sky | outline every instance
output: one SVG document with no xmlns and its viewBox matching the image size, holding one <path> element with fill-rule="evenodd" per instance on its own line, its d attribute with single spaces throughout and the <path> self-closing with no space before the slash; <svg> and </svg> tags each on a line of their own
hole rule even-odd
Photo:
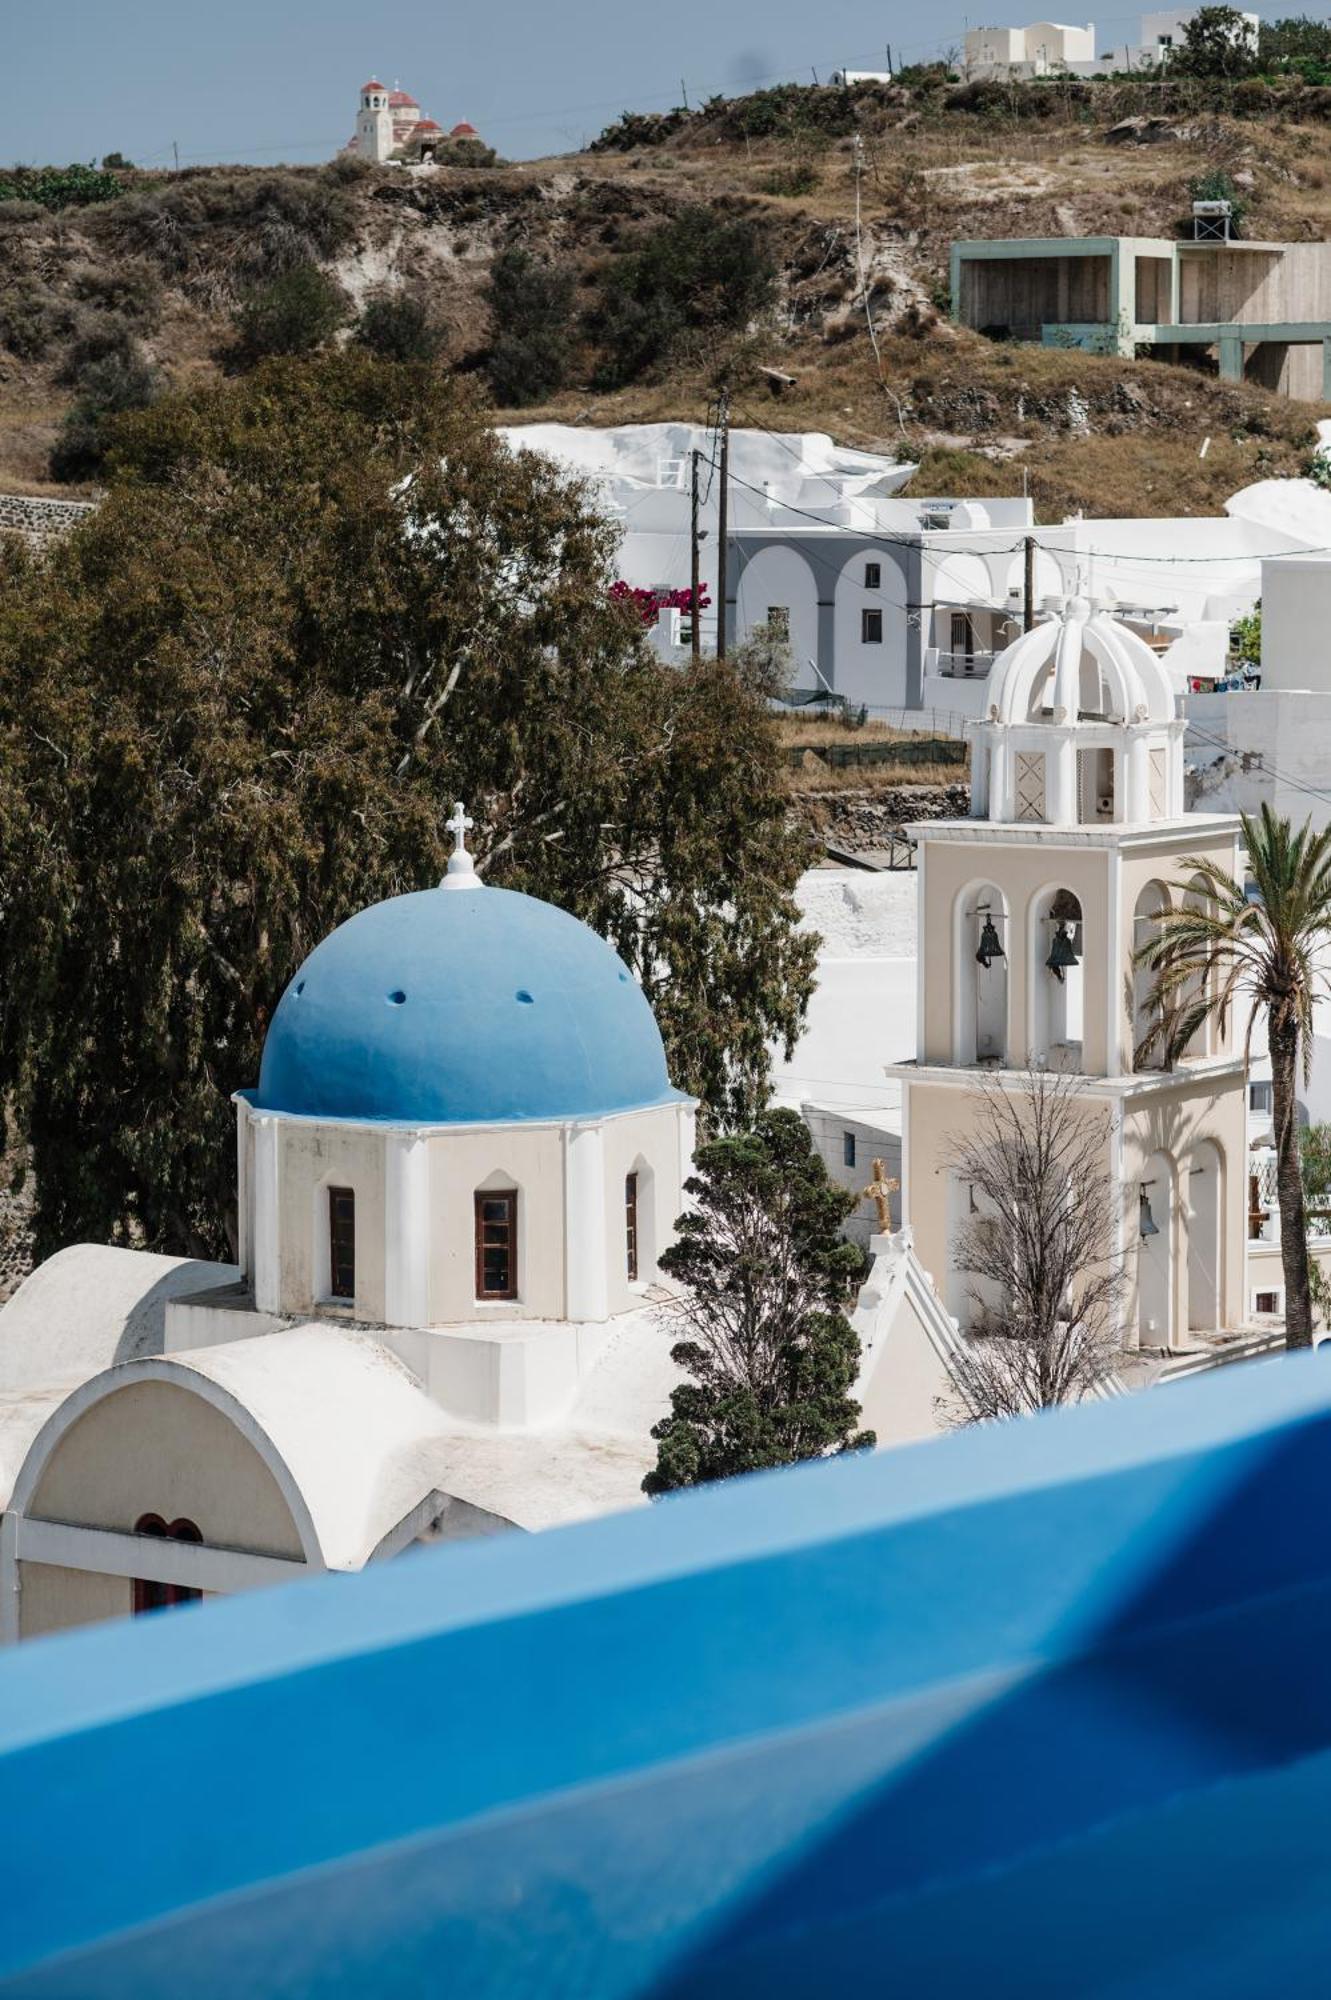
<svg viewBox="0 0 1331 2000">
<path fill-rule="evenodd" d="M 462 7 L 435 0 L 130 0 L 65 0 L 57 7 L 0 0 L 0 163 L 70 163 L 118 150 L 139 164 L 171 166 L 175 144 L 182 165 L 223 161 L 308 163 L 331 157 L 353 131 L 359 86 L 372 75 L 402 84 L 445 129 L 465 117 L 506 157 L 519 159 L 575 150 L 626 109 L 657 110 L 719 92 L 730 94 L 783 80 L 809 81 L 837 67 L 882 68 L 888 41 L 898 62 L 926 61 L 961 43 L 967 17 L 901 0 L 868 6 L 861 0 L 579 0 L 479 0 Z M 1136 39 L 1136 13 L 1096 17 L 1104 44 Z M 969 21 L 1037 19 L 1037 13 L 991 7 Z"/>
</svg>

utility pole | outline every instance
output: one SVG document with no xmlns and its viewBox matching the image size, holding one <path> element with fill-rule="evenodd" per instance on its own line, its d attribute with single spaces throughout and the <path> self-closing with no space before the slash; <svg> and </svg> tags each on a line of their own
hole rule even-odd
<svg viewBox="0 0 1331 2000">
<path fill-rule="evenodd" d="M 691 594 L 692 598 L 691 643 L 692 658 L 696 662 L 701 659 L 700 598 L 701 592 L 699 514 L 699 451 L 696 447 L 691 450 Z"/>
<path fill-rule="evenodd" d="M 173 140 L 172 144 L 174 163 L 174 170 L 178 175 L 179 169 L 179 161 L 178 142 Z"/>
<path fill-rule="evenodd" d="M 1035 541 L 1033 536 L 1026 535 L 1024 546 L 1024 620 L 1023 629 L 1029 632 L 1033 627 L 1034 621 L 1035 551 Z"/>
<path fill-rule="evenodd" d="M 719 449 L 718 548 L 718 589 L 716 657 L 720 660 L 726 658 L 726 631 L 728 571 L 728 489 L 729 437 L 729 392 L 723 389 L 720 396 L 718 415 Z"/>
</svg>

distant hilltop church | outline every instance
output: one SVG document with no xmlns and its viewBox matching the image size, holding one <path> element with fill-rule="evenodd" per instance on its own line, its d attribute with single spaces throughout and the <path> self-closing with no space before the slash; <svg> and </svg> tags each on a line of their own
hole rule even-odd
<svg viewBox="0 0 1331 2000">
<path fill-rule="evenodd" d="M 345 150 L 374 163 L 419 163 L 432 160 L 444 142 L 480 142 L 476 127 L 465 121 L 458 123 L 446 134 L 438 122 L 424 115 L 419 104 L 410 94 L 396 87 L 391 90 L 373 77 L 361 87 L 355 132 Z"/>
</svg>

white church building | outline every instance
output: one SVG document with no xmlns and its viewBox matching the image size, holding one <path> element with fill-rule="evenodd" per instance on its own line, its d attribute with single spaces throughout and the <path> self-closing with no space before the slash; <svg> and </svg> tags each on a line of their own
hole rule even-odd
<svg viewBox="0 0 1331 2000">
<path fill-rule="evenodd" d="M 383 1560 L 426 1540 L 550 1526 L 642 1503 L 641 1480 L 656 1458 L 650 1433 L 677 1379 L 656 1261 L 681 1210 L 694 1147 L 695 1102 L 671 1085 L 660 1033 L 646 996 L 610 945 L 556 906 L 483 884 L 464 842 L 469 819 L 454 809 L 456 848 L 439 888 L 386 900 L 355 915 L 313 950 L 280 1000 L 267 1035 L 257 1088 L 236 1094 L 240 1243 L 236 1267 L 88 1244 L 63 1249 L 38 1268 L 0 1311 L 0 1641 Z M 878 1259 L 854 1315 L 865 1359 L 857 1396 L 884 1444 L 931 1433 L 941 1351 L 954 1334 L 906 1242 L 874 1238 Z"/>
</svg>

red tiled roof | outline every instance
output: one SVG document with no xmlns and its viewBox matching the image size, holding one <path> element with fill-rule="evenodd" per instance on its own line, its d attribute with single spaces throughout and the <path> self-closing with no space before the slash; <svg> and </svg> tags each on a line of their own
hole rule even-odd
<svg viewBox="0 0 1331 2000">
<path fill-rule="evenodd" d="M 362 94 L 372 91 L 379 92 L 384 92 L 385 86 L 376 79 L 372 78 L 361 86 Z"/>
<path fill-rule="evenodd" d="M 389 107 L 417 107 L 417 101 L 407 93 L 395 88 L 389 95 Z"/>
<path fill-rule="evenodd" d="M 442 129 L 435 120 L 428 118 L 423 118 L 416 123 L 413 129 L 417 132 L 438 131 Z"/>
<path fill-rule="evenodd" d="M 471 123 L 464 121 L 459 123 L 452 128 L 449 137 L 463 137 L 478 136 L 477 129 Z"/>
</svg>

